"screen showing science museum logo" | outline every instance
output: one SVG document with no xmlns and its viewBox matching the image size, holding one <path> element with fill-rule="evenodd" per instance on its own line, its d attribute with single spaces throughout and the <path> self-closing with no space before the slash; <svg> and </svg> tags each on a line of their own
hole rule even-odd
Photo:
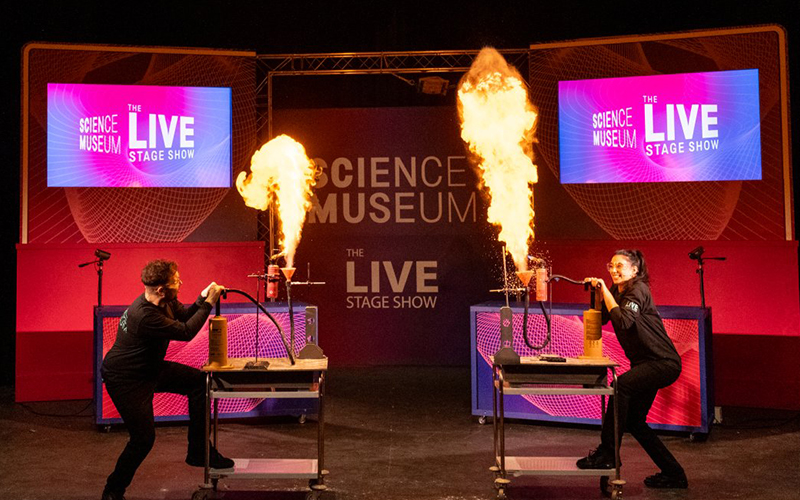
<svg viewBox="0 0 800 500">
<path fill-rule="evenodd" d="M 72 84 L 49 83 L 47 98 L 47 187 L 180 187 L 229 188 L 231 184 L 231 147 L 232 143 L 231 88 Z"/>
<path fill-rule="evenodd" d="M 586 80 L 559 82 L 559 124 L 560 180 L 562 184 L 591 183 L 669 182 L 761 180 L 761 154 L 758 69 Z"/>
</svg>

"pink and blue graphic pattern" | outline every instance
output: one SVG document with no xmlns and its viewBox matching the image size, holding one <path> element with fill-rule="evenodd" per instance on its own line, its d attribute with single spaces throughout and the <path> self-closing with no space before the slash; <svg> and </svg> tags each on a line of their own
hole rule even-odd
<svg viewBox="0 0 800 500">
<path fill-rule="evenodd" d="M 248 304 L 222 304 L 224 314 L 227 319 L 228 358 L 255 358 L 257 344 L 258 359 L 273 358 L 282 358 L 286 356 L 285 348 L 278 329 L 261 313 L 242 313 L 252 307 Z M 299 415 L 315 411 L 316 399 L 298 399 L 226 398 L 218 401 L 220 417 L 242 417 L 262 415 Z M 188 342 L 171 341 L 164 359 L 200 369 L 208 362 L 208 322 L 197 335 Z M 98 374 L 101 361 L 114 344 L 121 315 L 126 308 L 122 306 L 105 306 L 101 318 L 96 318 L 96 359 Z M 169 393 L 158 393 L 154 396 L 153 405 L 155 421 L 184 420 L 188 418 L 188 401 L 185 396 Z M 102 381 L 95 379 L 96 421 L 100 424 L 109 424 L 122 422 L 119 413 L 110 398 Z M 305 316 L 302 305 L 294 308 L 295 340 L 293 347 L 296 356 L 306 344 Z M 270 311 L 288 339 L 290 334 L 290 316 L 286 308 L 282 307 L 280 312 L 274 310 Z"/>
<path fill-rule="evenodd" d="M 711 417 L 709 413 L 714 406 L 708 391 L 705 342 L 707 334 L 702 309 L 663 305 L 659 308 L 666 331 L 682 359 L 682 373 L 675 383 L 659 391 L 647 418 L 648 423 L 660 429 L 707 432 Z M 471 326 L 473 338 L 473 415 L 492 415 L 492 357 L 500 346 L 500 303 L 485 303 L 471 307 Z M 601 398 L 597 396 L 569 395 L 505 395 L 505 417 L 558 422 L 592 424 L 601 422 Z M 515 308 L 513 316 L 514 349 L 521 357 L 531 357 L 543 354 L 552 354 L 574 358 L 583 354 L 583 323 L 581 314 L 583 306 L 576 304 L 559 304 L 551 312 L 551 342 L 541 350 L 528 349 L 522 337 L 523 315 L 520 308 Z M 630 369 L 630 365 L 609 323 L 602 329 L 603 355 L 619 365 L 615 374 L 621 375 Z M 543 315 L 531 311 L 528 327 L 531 342 L 538 345 L 545 339 L 547 326 Z"/>
</svg>

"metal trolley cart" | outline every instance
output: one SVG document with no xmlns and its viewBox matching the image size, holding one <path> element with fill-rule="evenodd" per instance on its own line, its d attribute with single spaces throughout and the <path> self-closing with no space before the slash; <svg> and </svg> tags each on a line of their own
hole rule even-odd
<svg viewBox="0 0 800 500">
<path fill-rule="evenodd" d="M 624 481 L 620 479 L 619 434 L 617 407 L 617 399 L 613 398 L 615 421 L 615 469 L 578 469 L 575 462 L 581 457 L 528 457 L 506 456 L 504 420 L 504 395 L 601 395 L 601 409 L 605 408 L 605 395 L 614 396 L 616 384 L 615 362 L 603 359 L 587 359 L 567 358 L 562 362 L 545 361 L 535 357 L 522 357 L 520 364 L 493 365 L 493 416 L 495 465 L 489 469 L 495 474 L 494 482 L 498 500 L 506 499 L 505 491 L 510 485 L 509 474 L 515 477 L 526 475 L 566 475 L 601 476 L 600 487 L 604 494 L 610 494 L 613 499 L 621 499 Z M 608 384 L 608 370 L 614 383 Z M 609 476 L 615 477 L 610 481 L 611 489 L 609 493 Z"/>
<path fill-rule="evenodd" d="M 233 368 L 223 369 L 203 368 L 207 373 L 206 386 L 207 392 L 206 431 L 209 436 L 213 432 L 213 443 L 217 447 L 218 427 L 218 400 L 225 398 L 319 398 L 318 422 L 317 459 L 257 459 L 235 458 L 234 471 L 209 468 L 209 449 L 207 445 L 205 456 L 204 483 L 193 495 L 193 500 L 208 500 L 218 497 L 217 483 L 221 478 L 264 479 L 308 479 L 310 489 L 307 500 L 316 500 L 327 487 L 323 482 L 328 471 L 324 470 L 324 407 L 325 381 L 328 363 L 328 359 L 297 359 L 294 365 L 286 358 L 267 358 L 266 367 L 261 369 L 247 369 L 245 365 L 250 358 L 230 358 L 229 363 Z M 213 417 L 210 407 L 213 401 Z"/>
</svg>

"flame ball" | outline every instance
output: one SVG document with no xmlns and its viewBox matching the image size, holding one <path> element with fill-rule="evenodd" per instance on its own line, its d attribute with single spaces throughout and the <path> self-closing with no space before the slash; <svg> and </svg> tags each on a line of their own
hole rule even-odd
<svg viewBox="0 0 800 500">
<path fill-rule="evenodd" d="M 538 181 L 536 166 L 532 162 L 532 143 L 536 113 L 528 98 L 527 90 L 518 72 L 494 49 L 485 48 L 479 54 L 468 72 L 459 83 L 458 100 L 462 131 L 461 136 L 468 145 L 471 152 L 477 156 L 482 183 L 490 199 L 488 218 L 490 223 L 500 226 L 499 239 L 505 242 L 518 270 L 527 270 L 528 243 L 533 237 L 533 192 L 530 185 Z"/>
<path fill-rule="evenodd" d="M 286 255 L 287 267 L 291 267 L 296 249 L 299 243 L 306 213 L 312 207 L 310 199 L 315 180 L 314 162 L 308 158 L 303 145 L 287 135 L 280 135 L 263 145 L 251 158 L 251 174 L 241 172 L 236 180 L 236 187 L 248 206 L 261 210 L 267 210 L 274 199 L 281 225 L 282 236 L 279 242 L 281 252 Z"/>
</svg>

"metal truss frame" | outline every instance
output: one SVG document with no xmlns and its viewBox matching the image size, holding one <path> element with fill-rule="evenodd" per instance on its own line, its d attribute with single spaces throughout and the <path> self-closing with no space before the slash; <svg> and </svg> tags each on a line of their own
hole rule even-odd
<svg viewBox="0 0 800 500">
<path fill-rule="evenodd" d="M 466 51 L 451 50 L 447 51 L 375 52 L 345 53 L 284 54 L 256 55 L 257 86 L 256 91 L 257 135 L 261 136 L 265 127 L 267 140 L 273 138 L 273 79 L 282 76 L 361 75 L 393 75 L 405 80 L 401 75 L 444 73 L 463 73 L 467 72 L 479 50 Z M 259 238 L 269 244 L 264 261 L 268 260 L 275 246 L 276 228 L 273 211 L 271 207 L 267 212 L 259 212 L 257 233 Z M 502 49 L 498 50 L 510 64 L 516 67 L 525 80 L 527 80 L 530 49 Z"/>
<path fill-rule="evenodd" d="M 256 104 L 259 134 L 265 126 L 267 130 L 267 138 L 272 138 L 273 78 L 280 76 L 360 75 L 448 73 L 466 73 L 479 51 L 468 51 L 375 52 L 271 55 L 257 55 L 256 60 L 256 67 L 258 82 L 256 90 Z M 527 75 L 529 49 L 503 49 L 498 51 L 523 75 Z"/>
</svg>

